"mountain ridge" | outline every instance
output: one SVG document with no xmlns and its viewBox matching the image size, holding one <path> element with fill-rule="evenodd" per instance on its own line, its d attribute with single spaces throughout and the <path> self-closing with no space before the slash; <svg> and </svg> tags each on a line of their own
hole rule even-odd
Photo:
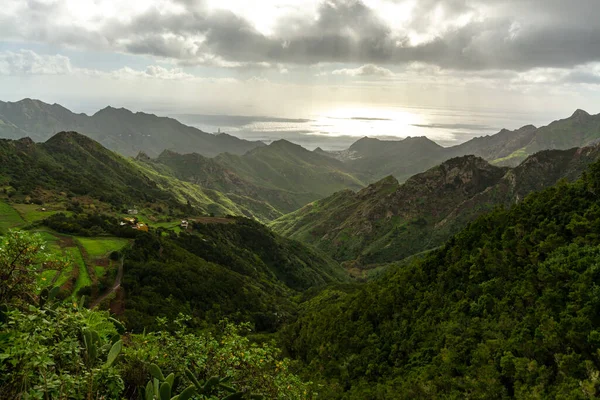
<svg viewBox="0 0 600 400">
<path fill-rule="evenodd" d="M 453 158 L 425 172 L 415 175 L 401 184 L 392 175 L 357 192 L 345 191 L 309 204 L 297 211 L 279 218 L 270 224 L 276 232 L 312 245 L 329 254 L 335 259 L 350 266 L 364 267 L 398 260 L 435 247 L 443 242 L 473 219 L 496 206 L 509 206 L 521 200 L 530 193 L 555 184 L 562 179 L 573 180 L 579 177 L 588 165 L 600 158 L 600 145 L 578 149 L 542 151 L 529 157 L 520 165 L 514 168 L 494 166 L 478 156 L 465 156 Z"/>
<path fill-rule="evenodd" d="M 600 141 L 600 114 L 592 115 L 580 109 L 567 118 L 556 120 L 547 125 L 539 127 L 529 124 L 514 130 L 502 129 L 496 134 L 477 137 L 455 146 L 443 147 L 425 137 L 410 137 L 400 140 L 383 140 L 367 137 L 360 138 L 346 150 L 328 153 L 333 157 L 345 162 L 355 168 L 379 179 L 391 174 L 404 181 L 413 175 L 424 171 L 448 159 L 471 154 L 479 156 L 497 165 L 515 167 L 528 156 L 542 150 L 553 149 L 565 150 L 570 148 L 590 146 Z"/>
<path fill-rule="evenodd" d="M 168 150 L 163 151 L 157 158 L 138 157 L 138 160 L 161 172 L 163 167 L 169 168 L 169 173 L 183 180 L 206 188 L 218 190 L 225 193 L 245 196 L 265 201 L 283 214 L 294 211 L 309 202 L 331 194 L 337 190 L 348 188 L 358 189 L 364 187 L 363 181 L 343 163 L 330 157 L 312 152 L 298 145 L 285 140 L 280 140 L 260 148 L 254 149 L 241 156 L 228 153 L 224 153 L 214 158 L 208 158 L 195 153 L 181 154 Z"/>
<path fill-rule="evenodd" d="M 41 201 L 60 201 L 70 203 L 72 198 L 91 198 L 99 202 L 98 206 L 120 209 L 129 205 L 150 203 L 157 207 L 184 215 L 194 209 L 199 213 L 225 215 L 230 214 L 255 218 L 260 221 L 267 221 L 283 215 L 268 203 L 242 194 L 226 194 L 216 189 L 204 187 L 180 180 L 169 171 L 150 168 L 142 155 L 138 160 L 125 157 L 109 150 L 93 139 L 76 132 L 59 132 L 45 142 L 36 143 L 30 137 L 16 140 L 0 139 L 0 183 L 6 193 L 10 193 L 20 199 L 27 197 L 35 198 Z"/>
<path fill-rule="evenodd" d="M 89 116 L 83 113 L 77 114 L 58 104 L 49 104 L 42 101 L 27 98 L 16 102 L 0 102 L 0 136 L 13 139 L 29 135 L 36 142 L 43 142 L 57 132 L 64 131 L 77 131 L 98 141 L 106 147 L 125 155 L 136 155 L 140 150 L 152 155 L 158 155 L 162 150 L 171 149 L 182 152 L 197 152 L 207 156 L 215 156 L 223 152 L 242 154 L 256 147 L 264 146 L 263 142 L 251 142 L 229 135 L 214 135 L 183 124 L 173 118 L 160 116 L 143 112 L 133 112 L 125 108 L 106 107 Z"/>
<path fill-rule="evenodd" d="M 261 142 L 248 142 L 225 133 L 214 135 L 182 124 L 174 119 L 153 114 L 108 106 L 89 116 L 85 114 L 76 114 L 58 104 L 50 104 L 28 98 L 17 102 L 0 102 L 0 135 L 12 138 L 29 137 L 35 141 L 46 140 L 52 132 L 80 131 L 108 148 L 125 155 L 135 155 L 142 152 L 153 158 L 168 150 L 181 154 L 196 153 L 206 157 L 214 157 L 225 169 L 233 171 L 247 182 L 267 190 L 282 190 L 294 193 L 303 193 L 295 206 L 300 207 L 308 202 L 348 187 L 356 189 L 389 175 L 395 176 L 400 182 L 454 157 L 477 155 L 498 166 L 516 166 L 528 156 L 542 150 L 551 149 L 565 149 L 590 145 L 600 141 L 600 115 L 592 115 L 578 108 L 569 118 L 560 119 L 540 128 L 529 124 L 514 130 L 501 129 L 497 134 L 474 138 L 462 144 L 446 148 L 423 136 L 387 141 L 366 136 L 357 140 L 345 151 L 327 152 L 319 148 L 310 151 L 285 139 L 276 140 L 268 146 Z M 292 201 L 286 200 L 290 207 L 278 207 L 282 213 L 293 211 Z M 293 179 L 301 184 L 293 184 Z"/>
</svg>

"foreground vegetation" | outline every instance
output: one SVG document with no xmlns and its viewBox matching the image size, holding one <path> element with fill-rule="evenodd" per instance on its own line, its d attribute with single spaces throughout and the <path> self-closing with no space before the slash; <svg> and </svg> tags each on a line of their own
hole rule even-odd
<svg viewBox="0 0 600 400">
<path fill-rule="evenodd" d="M 37 278 L 44 270 L 64 267 L 64 260 L 55 259 L 44 251 L 44 242 L 39 236 L 12 230 L 0 242 L 0 271 L 5 283 L 0 290 L 0 398 L 23 399 L 154 399 L 174 398 L 183 399 L 224 398 L 230 399 L 261 398 L 301 399 L 312 397 L 310 386 L 289 371 L 289 362 L 281 357 L 272 343 L 253 344 L 242 335 L 249 327 L 223 322 L 212 331 L 199 332 L 188 329 L 189 318 L 181 315 L 174 321 L 158 320 L 158 329 L 151 333 L 133 334 L 105 311 L 94 311 L 83 307 L 84 300 L 61 302 L 54 297 L 59 290 L 41 286 Z"/>
</svg>

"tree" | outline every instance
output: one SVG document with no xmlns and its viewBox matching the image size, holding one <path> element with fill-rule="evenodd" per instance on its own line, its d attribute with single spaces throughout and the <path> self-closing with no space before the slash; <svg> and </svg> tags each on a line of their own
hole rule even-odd
<svg viewBox="0 0 600 400">
<path fill-rule="evenodd" d="M 0 240 L 0 305 L 21 305 L 27 302 L 33 302 L 42 288 L 39 278 L 41 273 L 45 270 L 55 270 L 59 271 L 66 266 L 66 261 L 51 256 L 45 252 L 45 244 L 39 235 L 21 231 L 12 230 Z"/>
</svg>

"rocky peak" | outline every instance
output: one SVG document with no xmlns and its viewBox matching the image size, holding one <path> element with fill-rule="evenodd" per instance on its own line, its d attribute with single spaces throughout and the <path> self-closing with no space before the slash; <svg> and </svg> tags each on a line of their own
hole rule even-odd
<svg viewBox="0 0 600 400">
<path fill-rule="evenodd" d="M 134 115 L 134 113 L 127 109 L 122 107 L 121 108 L 117 108 L 110 106 L 108 106 L 104 108 L 95 113 L 94 116 L 100 116 L 105 115 L 112 116 L 133 115 Z"/>
<path fill-rule="evenodd" d="M 32 151 L 35 147 L 35 142 L 29 137 L 25 137 L 14 141 L 14 144 L 15 148 L 22 152 L 28 153 Z"/>
<path fill-rule="evenodd" d="M 573 113 L 572 118 L 584 117 L 588 117 L 591 115 L 585 111 L 586 110 L 578 109 Z"/>
<path fill-rule="evenodd" d="M 148 154 L 143 151 L 140 151 L 135 158 L 135 160 L 140 161 L 151 161 L 151 159 L 148 155 Z"/>
<path fill-rule="evenodd" d="M 84 148 L 88 150 L 96 150 L 101 149 L 106 150 L 98 143 L 92 139 L 84 135 L 77 132 L 71 131 L 63 131 L 56 134 L 47 140 L 44 144 L 52 147 L 56 149 L 64 149 L 72 148 L 75 144 L 75 146 Z"/>
<path fill-rule="evenodd" d="M 78 140 L 82 138 L 86 139 L 91 140 L 86 137 L 85 136 L 73 131 L 62 131 L 57 133 L 49 139 L 48 138 L 47 142 L 56 142 L 67 141 L 75 139 Z"/>
<path fill-rule="evenodd" d="M 30 146 L 35 144 L 33 140 L 29 137 L 25 137 L 17 140 L 15 141 L 20 145 L 26 146 Z"/>
<path fill-rule="evenodd" d="M 29 106 L 34 106 L 38 107 L 44 104 L 46 104 L 41 101 L 36 99 L 26 98 L 25 98 L 21 100 L 15 103 L 18 104 Z"/>
<path fill-rule="evenodd" d="M 591 115 L 585 111 L 580 109 L 577 109 L 570 118 L 571 120 L 575 120 L 577 122 L 581 122 L 586 120 L 591 117 Z"/>
<path fill-rule="evenodd" d="M 170 149 L 166 149 L 162 151 L 157 158 L 158 160 L 166 158 L 169 158 L 181 156 L 182 155 Z"/>
<path fill-rule="evenodd" d="M 296 148 L 301 148 L 301 146 L 284 139 L 280 139 L 272 142 L 270 146 L 282 148 L 293 148 L 298 149 Z"/>
<path fill-rule="evenodd" d="M 459 189 L 469 191 L 488 186 L 498 180 L 506 173 L 507 169 L 494 166 L 490 164 L 482 158 L 471 155 L 458 157 L 446 161 L 440 165 L 420 174 L 414 176 L 407 181 L 406 185 L 414 190 L 440 191 L 447 190 L 453 191 Z"/>
</svg>

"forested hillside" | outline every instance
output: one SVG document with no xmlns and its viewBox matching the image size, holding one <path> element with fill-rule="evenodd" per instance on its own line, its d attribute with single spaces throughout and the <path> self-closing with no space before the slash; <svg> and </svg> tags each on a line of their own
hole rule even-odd
<svg viewBox="0 0 600 400">
<path fill-rule="evenodd" d="M 284 216 L 271 223 L 271 227 L 279 233 L 315 246 L 338 260 L 362 267 L 394 261 L 437 247 L 473 219 L 499 205 L 509 206 L 523 199 L 529 193 L 552 185 L 564 178 L 572 181 L 579 177 L 589 164 L 600 158 L 600 146 L 579 149 L 546 151 L 531 156 L 516 168 L 496 167 L 477 157 L 469 156 L 452 159 L 423 173 L 414 176 L 401 185 L 392 176 L 384 179 L 358 192 L 342 191 L 322 200 L 314 202 L 293 213 Z"/>
<path fill-rule="evenodd" d="M 297 321 L 286 328 L 283 337 L 289 353 L 306 363 L 308 375 L 322 379 L 331 386 L 326 398 L 487 398 L 595 398 L 598 392 L 600 318 L 599 276 L 600 244 L 600 164 L 596 163 L 575 184 L 562 183 L 532 195 L 510 209 L 499 208 L 479 218 L 452 238 L 441 248 L 411 263 L 392 268 L 383 278 L 353 289 L 329 288 L 305 303 Z"/>
<path fill-rule="evenodd" d="M 200 213 L 222 215 L 243 215 L 265 221 L 271 220 L 283 214 L 265 201 L 248 195 L 233 193 L 229 195 L 213 189 L 177 179 L 169 170 L 156 170 L 143 161 L 125 158 L 105 148 L 99 143 L 77 132 L 60 132 L 43 143 L 34 143 L 31 139 L 9 140 L 0 139 L 0 184 L 5 194 L 21 202 L 35 200 L 38 204 L 57 203 L 64 207 L 74 202 L 97 202 L 99 206 L 107 206 L 119 210 L 133 206 L 157 209 L 164 215 L 182 215 Z"/>
<path fill-rule="evenodd" d="M 358 171 L 337 160 L 307 150 L 286 140 L 278 140 L 268 146 L 255 149 L 240 157 L 227 154 L 221 154 L 214 159 L 249 181 L 261 187 L 286 190 L 295 193 L 303 198 L 318 196 L 323 196 L 336 190 L 348 188 L 357 189 L 365 186 Z"/>
<path fill-rule="evenodd" d="M 310 202 L 331 194 L 338 190 L 347 188 L 358 189 L 365 185 L 361 179 L 368 179 L 341 162 L 326 156 L 316 154 L 290 142 L 282 140 L 242 155 L 224 154 L 212 159 L 195 153 L 181 154 L 170 151 L 164 151 L 157 158 L 152 159 L 142 154 L 137 156 L 137 160 L 163 174 L 171 175 L 204 188 L 222 192 L 235 201 L 239 197 L 264 202 L 282 214 L 294 211 Z"/>
<path fill-rule="evenodd" d="M 154 326 L 156 317 L 173 315 L 183 312 L 194 317 L 196 325 L 213 324 L 226 317 L 239 322 L 252 322 L 258 331 L 273 331 L 289 318 L 296 311 L 291 297 L 301 291 L 330 284 L 350 281 L 347 274 L 335 261 L 297 242 L 279 237 L 260 224 L 243 218 L 231 218 L 225 221 L 195 223 L 190 233 L 172 234 L 147 234 L 138 237 L 125 257 L 123 287 L 126 294 L 123 306 L 125 319 L 131 328 L 140 330 Z"/>
</svg>

